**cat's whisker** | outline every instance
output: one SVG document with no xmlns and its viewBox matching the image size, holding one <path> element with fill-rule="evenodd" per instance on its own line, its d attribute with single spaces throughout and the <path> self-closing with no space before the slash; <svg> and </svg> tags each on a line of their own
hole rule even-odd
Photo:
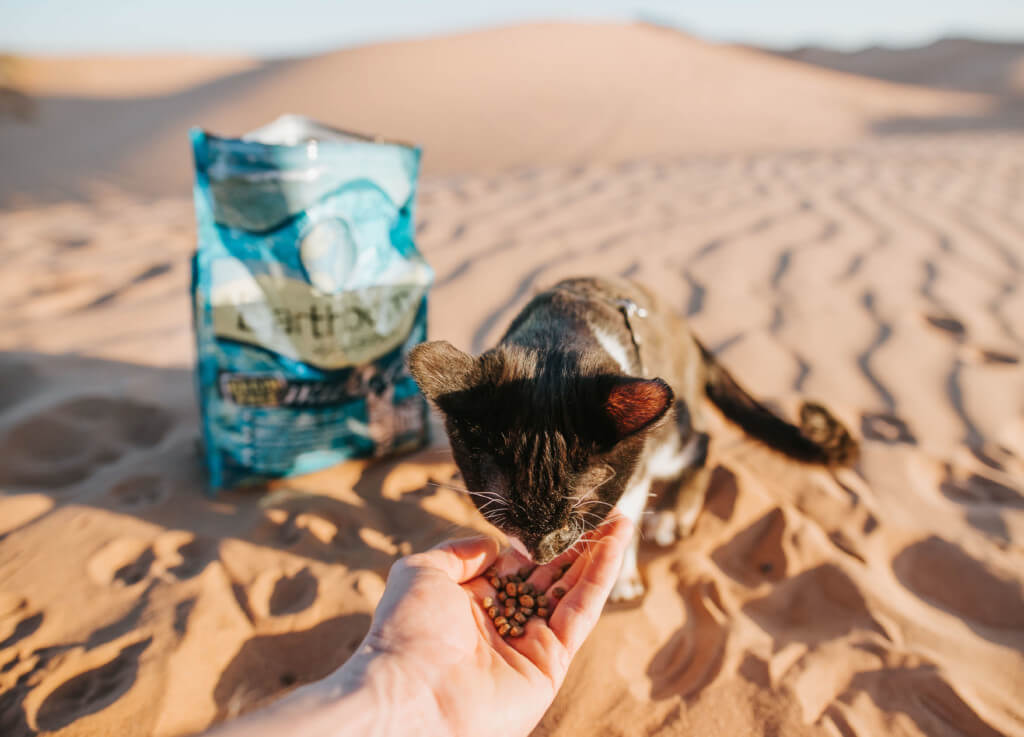
<svg viewBox="0 0 1024 737">
<path fill-rule="evenodd" d="M 583 497 L 571 497 L 574 502 L 574 506 L 579 506 L 583 504 L 603 504 L 607 506 L 614 506 L 614 504 L 598 499 L 594 498 L 591 496 L 585 496 Z"/>
<path fill-rule="evenodd" d="M 425 485 L 427 485 L 444 488 L 458 492 L 471 495 L 474 493 L 464 488 L 438 481 L 428 480 Z"/>
<path fill-rule="evenodd" d="M 477 508 L 483 513 L 492 505 L 497 504 L 500 509 L 504 503 L 504 500 L 495 499 L 491 499 L 483 503 Z"/>
<path fill-rule="evenodd" d="M 580 518 L 583 520 L 589 522 L 595 527 L 596 527 L 603 523 L 605 518 L 591 513 Z"/>
<path fill-rule="evenodd" d="M 576 505 L 574 505 L 574 508 L 581 506 L 585 503 L 589 505 L 602 506 L 609 508 L 613 508 L 617 505 L 607 502 L 600 500 L 590 499 Z"/>
</svg>

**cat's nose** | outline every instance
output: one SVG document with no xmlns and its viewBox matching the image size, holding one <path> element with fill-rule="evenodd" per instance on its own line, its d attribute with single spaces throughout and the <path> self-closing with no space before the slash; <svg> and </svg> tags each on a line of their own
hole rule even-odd
<svg viewBox="0 0 1024 737">
<path fill-rule="evenodd" d="M 550 533 L 542 538 L 537 546 L 536 554 L 534 555 L 535 561 L 539 564 L 544 564 L 549 562 L 570 547 L 575 540 L 575 536 L 573 532 L 565 528 L 563 528 Z"/>
</svg>

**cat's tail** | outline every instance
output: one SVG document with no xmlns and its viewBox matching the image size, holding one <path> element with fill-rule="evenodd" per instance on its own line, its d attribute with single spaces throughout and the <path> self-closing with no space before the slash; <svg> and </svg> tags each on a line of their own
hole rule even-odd
<svg viewBox="0 0 1024 737">
<path fill-rule="evenodd" d="M 802 462 L 836 466 L 848 466 L 856 462 L 859 454 L 859 446 L 846 427 L 821 405 L 809 402 L 803 404 L 800 411 L 800 428 L 786 421 L 760 403 L 744 390 L 708 350 L 698 342 L 706 368 L 706 392 L 708 397 L 728 419 L 735 423 L 747 433 L 768 446 Z"/>
</svg>

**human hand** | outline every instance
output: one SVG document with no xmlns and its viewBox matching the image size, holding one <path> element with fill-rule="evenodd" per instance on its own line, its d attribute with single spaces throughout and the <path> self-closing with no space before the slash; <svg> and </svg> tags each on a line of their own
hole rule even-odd
<svg viewBox="0 0 1024 737">
<path fill-rule="evenodd" d="M 623 553 L 632 533 L 632 523 L 620 516 L 604 524 L 583 546 L 531 571 L 527 581 L 550 599 L 548 621 L 536 617 L 526 623 L 524 635 L 507 641 L 498 635 L 481 602 L 496 592 L 482 575 L 493 565 L 500 577 L 521 570 L 525 561 L 513 552 L 500 553 L 496 542 L 483 537 L 445 543 L 431 550 L 402 558 L 393 567 L 369 632 L 355 654 L 342 667 L 323 680 L 300 688 L 268 707 L 222 725 L 206 737 L 269 737 L 287 733 L 293 737 L 395 736 L 399 735 L 525 737 L 542 717 L 563 682 L 571 660 L 596 623 L 618 573 Z"/>
<path fill-rule="evenodd" d="M 374 658 L 388 659 L 387 677 L 407 680 L 397 691 L 416 693 L 411 681 L 428 690 L 444 734 L 524 737 L 539 722 L 564 680 L 571 660 L 595 625 L 617 575 L 633 525 L 621 516 L 605 524 L 580 551 L 571 551 L 531 571 L 527 581 L 551 599 L 549 619 L 531 618 L 522 637 L 506 640 L 499 636 L 480 603 L 496 592 L 482 575 L 492 565 L 501 576 L 519 571 L 525 561 L 512 552 L 500 554 L 495 540 L 479 538 L 445 543 L 432 550 L 403 558 L 394 565 L 368 634 L 354 661 L 352 667 L 370 673 Z M 563 576 L 561 567 L 572 564 Z M 562 597 L 553 592 L 564 589 Z"/>
</svg>

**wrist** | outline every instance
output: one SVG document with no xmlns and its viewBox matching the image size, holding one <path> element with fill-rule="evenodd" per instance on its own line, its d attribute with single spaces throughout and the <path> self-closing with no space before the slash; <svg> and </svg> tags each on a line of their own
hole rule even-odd
<svg viewBox="0 0 1024 737">
<path fill-rule="evenodd" d="M 434 695 L 430 674 L 412 664 L 401 655 L 375 651 L 364 643 L 345 665 L 317 686 L 322 690 L 319 696 L 325 723 L 333 725 L 333 729 L 323 735 L 371 735 L 378 737 L 417 735 L 447 735 L 449 731 Z"/>
</svg>

